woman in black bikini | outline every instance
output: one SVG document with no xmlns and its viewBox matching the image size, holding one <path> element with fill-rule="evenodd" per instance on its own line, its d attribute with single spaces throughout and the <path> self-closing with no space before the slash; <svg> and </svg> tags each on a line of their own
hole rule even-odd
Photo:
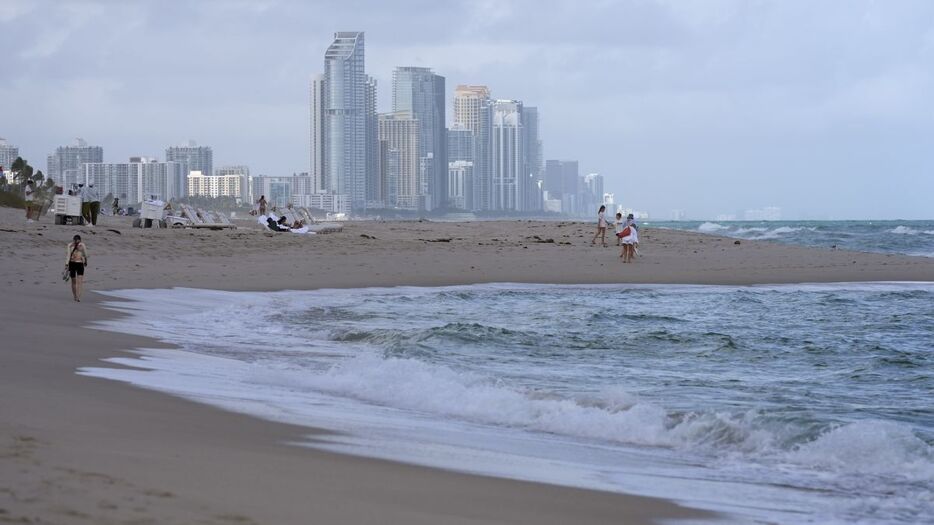
<svg viewBox="0 0 934 525">
<path fill-rule="evenodd" d="M 83 280 L 84 271 L 87 265 L 88 260 L 88 256 L 86 247 L 82 241 L 80 235 L 75 235 L 72 243 L 69 243 L 67 251 L 66 267 L 69 273 L 73 297 L 76 302 L 80 302 Z"/>
</svg>

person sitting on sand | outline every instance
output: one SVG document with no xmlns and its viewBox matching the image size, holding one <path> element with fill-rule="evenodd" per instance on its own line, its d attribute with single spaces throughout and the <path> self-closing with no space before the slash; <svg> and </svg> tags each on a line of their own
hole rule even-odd
<svg viewBox="0 0 934 525">
<path fill-rule="evenodd" d="M 88 263 L 88 256 L 86 247 L 82 241 L 80 235 L 73 236 L 73 242 L 68 244 L 67 251 L 68 255 L 66 259 L 66 268 L 69 273 L 74 301 L 79 302 L 81 297 L 84 271 Z"/>
<path fill-rule="evenodd" d="M 595 244 L 597 237 L 601 237 L 603 246 L 607 247 L 606 239 L 606 235 L 607 223 L 605 216 L 605 212 L 606 208 L 605 205 L 601 205 L 598 211 L 598 220 L 597 231 L 594 236 L 592 240 L 592 245 Z"/>
</svg>

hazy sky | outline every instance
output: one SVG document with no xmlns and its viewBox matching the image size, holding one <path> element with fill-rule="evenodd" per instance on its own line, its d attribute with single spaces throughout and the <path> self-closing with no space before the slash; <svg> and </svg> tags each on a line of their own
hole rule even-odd
<svg viewBox="0 0 934 525">
<path fill-rule="evenodd" d="M 244 163 L 256 174 L 279 175 L 308 170 L 308 78 L 323 68 L 323 54 L 335 31 L 365 30 L 368 72 L 379 80 L 380 111 L 390 110 L 391 69 L 404 65 L 430 66 L 447 78 L 449 97 L 457 83 L 488 84 L 497 98 L 516 98 L 541 109 L 545 158 L 579 159 L 582 173 L 601 172 L 620 203 L 664 217 L 677 207 L 698 218 L 765 206 L 782 206 L 786 217 L 873 218 L 934 218 L 934 2 L 927 0 L 814 0 L 448 1 L 436 0 L 374 1 L 70 1 L 0 0 L 0 135 L 20 147 L 21 154 L 44 171 L 47 153 L 79 136 L 104 148 L 105 162 L 125 161 L 131 154 L 164 157 L 164 148 L 190 138 L 214 148 L 214 166 Z"/>
</svg>

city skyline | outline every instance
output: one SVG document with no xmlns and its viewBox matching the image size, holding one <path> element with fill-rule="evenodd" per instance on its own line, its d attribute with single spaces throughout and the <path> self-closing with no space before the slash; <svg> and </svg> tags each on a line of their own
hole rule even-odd
<svg viewBox="0 0 934 525">
<path fill-rule="evenodd" d="M 934 82 L 928 63 L 934 58 L 934 6 L 923 2 L 883 4 L 856 1 L 845 6 L 763 2 L 755 11 L 742 2 L 723 1 L 688 6 L 669 2 L 609 2 L 576 11 L 564 1 L 542 10 L 527 2 L 455 3 L 429 7 L 406 3 L 358 9 L 326 2 L 310 7 L 287 1 L 252 4 L 192 4 L 181 22 L 182 4 L 6 2 L 0 10 L 0 42 L 11 51 L 9 64 L 17 73 L 0 79 L 0 95 L 7 101 L 1 134 L 38 168 L 45 156 L 78 135 L 105 148 L 107 163 L 138 155 L 157 155 L 165 146 L 190 138 L 213 147 L 220 163 L 250 165 L 253 173 L 276 175 L 308 170 L 308 83 L 334 30 L 359 27 L 368 35 L 368 71 L 378 82 L 378 111 L 389 110 L 394 67 L 429 67 L 447 79 L 446 108 L 452 114 L 453 85 L 488 84 L 494 98 L 514 98 L 543 109 L 542 133 L 547 159 L 579 159 L 582 173 L 601 172 L 618 202 L 667 217 L 669 210 L 684 210 L 689 217 L 709 217 L 738 210 L 780 206 L 788 217 L 819 215 L 840 218 L 910 218 L 930 215 L 925 196 L 934 192 L 934 162 L 928 154 L 934 140 L 934 105 L 928 95 Z M 210 36 L 196 29 L 209 21 L 217 30 Z"/>
</svg>

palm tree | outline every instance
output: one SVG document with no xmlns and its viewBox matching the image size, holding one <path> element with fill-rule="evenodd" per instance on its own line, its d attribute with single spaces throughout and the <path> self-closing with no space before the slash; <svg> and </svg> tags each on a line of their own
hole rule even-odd
<svg viewBox="0 0 934 525">
<path fill-rule="evenodd" d="M 14 183 L 20 178 L 20 174 L 23 168 L 26 163 L 21 157 L 17 157 L 14 161 L 10 167 L 10 171 L 12 175 L 12 179 Z"/>
</svg>

